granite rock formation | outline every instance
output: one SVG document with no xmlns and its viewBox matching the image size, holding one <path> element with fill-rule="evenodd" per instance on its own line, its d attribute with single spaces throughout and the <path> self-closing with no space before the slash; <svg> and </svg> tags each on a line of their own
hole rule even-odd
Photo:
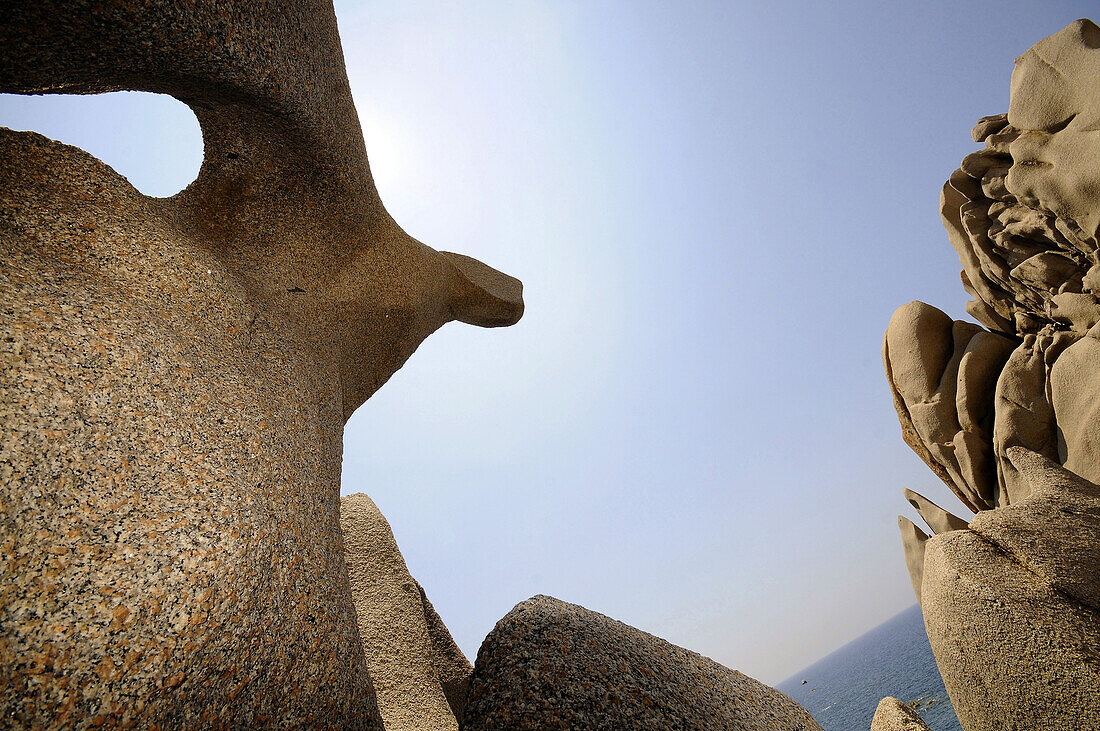
<svg viewBox="0 0 1100 731">
<path fill-rule="evenodd" d="M 0 131 L 0 424 L 0 715 L 14 726 L 378 728 L 379 722 L 352 602 L 340 528 L 339 486 L 343 423 L 433 331 L 451 319 L 489 327 L 512 324 L 522 313 L 520 283 L 468 257 L 436 251 L 406 235 L 385 211 L 374 186 L 347 81 L 333 9 L 325 0 L 238 0 L 227 2 L 47 0 L 7 4 L 0 28 L 0 92 L 91 93 L 128 89 L 171 94 L 194 110 L 202 129 L 206 154 L 197 180 L 174 198 L 148 199 L 93 156 L 34 134 Z"/>
<path fill-rule="evenodd" d="M 1016 470 L 1030 485 L 1030 495 L 1014 505 L 980 513 L 967 529 L 943 533 L 928 542 L 924 565 L 922 604 L 927 632 L 955 710 L 965 729 L 1100 729 L 1100 582 L 1096 581 L 1100 557 L 1100 488 L 1040 455 L 1018 447 L 1008 450 Z"/>
<path fill-rule="evenodd" d="M 435 675 L 444 693 L 453 716 L 457 719 L 462 718 L 472 676 L 473 668 L 466 656 L 458 646 L 422 588 L 417 584 L 419 591 L 432 651 L 432 665 Z"/>
<path fill-rule="evenodd" d="M 881 700 L 872 719 L 870 731 L 932 731 L 915 711 L 897 698 L 887 697 Z"/>
<path fill-rule="evenodd" d="M 520 731 L 526 729 L 713 729 L 740 730 L 821 729 L 808 713 L 786 695 L 704 657 L 585 608 L 545 596 L 537 596 L 517 605 L 489 634 L 478 653 L 462 726 L 463 730 L 506 729 Z"/>
<path fill-rule="evenodd" d="M 1100 138 L 1100 28 L 1083 19 L 1038 43 L 1015 61 L 1008 113 L 981 119 L 971 134 L 985 149 L 967 156 L 943 189 L 940 213 L 961 261 L 963 286 L 974 298 L 966 310 L 985 327 L 958 321 L 919 301 L 902 307 L 892 318 L 883 347 L 884 360 L 905 440 L 976 515 L 968 524 L 914 493 L 905 494 L 932 529 L 932 536 L 900 517 L 907 562 L 935 655 L 959 718 L 967 730 L 1005 728 L 1090 728 L 1100 726 L 1100 637 L 1097 622 L 1100 456 Z"/>
<path fill-rule="evenodd" d="M 389 524 L 368 495 L 359 493 L 341 497 L 341 524 L 344 536 L 346 560 L 361 638 L 380 713 L 387 731 L 456 731 L 473 667 L 459 649 L 417 582 L 411 576 L 394 538 Z"/>
</svg>

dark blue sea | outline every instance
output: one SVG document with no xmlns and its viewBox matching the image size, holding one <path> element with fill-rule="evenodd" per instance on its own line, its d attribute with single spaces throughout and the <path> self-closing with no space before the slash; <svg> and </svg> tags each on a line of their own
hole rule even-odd
<svg viewBox="0 0 1100 731">
<path fill-rule="evenodd" d="M 915 605 L 776 686 L 808 710 L 826 731 L 855 731 L 868 729 L 878 703 L 884 696 L 893 696 L 905 702 L 918 702 L 917 711 L 933 731 L 962 731 L 938 671 L 926 634 L 919 606 Z"/>
</svg>

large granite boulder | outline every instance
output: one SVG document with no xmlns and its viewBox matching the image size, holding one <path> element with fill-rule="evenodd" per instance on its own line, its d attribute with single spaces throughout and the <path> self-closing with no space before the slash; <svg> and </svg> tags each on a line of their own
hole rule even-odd
<svg viewBox="0 0 1100 731">
<path fill-rule="evenodd" d="M 585 608 L 543 595 L 522 602 L 497 623 L 478 653 L 462 726 L 470 731 L 494 729 L 654 729 L 800 730 L 821 729 L 807 711 L 781 692 L 704 657 Z"/>
<path fill-rule="evenodd" d="M 905 494 L 932 529 L 932 537 L 906 519 L 899 519 L 910 577 L 924 613 L 929 638 L 956 711 L 968 731 L 999 728 L 1100 728 L 1100 629 L 1097 612 L 1100 607 L 1100 387 L 1100 135 L 1100 27 L 1082 19 L 1032 47 L 1015 61 L 1008 113 L 980 119 L 971 136 L 985 148 L 966 157 L 944 187 L 940 212 L 963 267 L 963 287 L 975 298 L 966 308 L 985 328 L 953 319 L 919 301 L 900 308 L 891 321 L 883 347 L 886 370 L 906 441 L 977 516 L 970 522 L 952 515 L 913 492 Z"/>
<path fill-rule="evenodd" d="M 1037 454 L 1015 447 L 1010 453 L 1017 470 L 1030 484 L 1030 496 L 1016 504 L 977 515 L 968 529 L 944 533 L 927 541 L 921 602 L 928 636 L 956 712 L 966 731 L 1021 728 L 1078 729 L 1100 728 L 1100 517 L 1100 488 Z"/>
<path fill-rule="evenodd" d="M 467 688 L 473 668 L 459 649 L 417 582 L 411 576 L 394 538 L 389 524 L 368 495 L 358 493 L 341 497 L 341 523 L 345 544 L 345 554 L 361 638 L 380 713 L 387 731 L 457 731 Z"/>
<path fill-rule="evenodd" d="M 872 719 L 870 731 L 931 731 L 927 724 L 923 721 L 916 711 L 895 697 L 886 697 L 881 700 Z"/>
<path fill-rule="evenodd" d="M 491 327 L 513 323 L 521 315 L 520 283 L 466 257 L 436 251 L 406 235 L 385 211 L 374 187 L 344 68 L 334 12 L 328 0 L 239 0 L 224 2 L 46 0 L 5 4 L 0 31 L 0 92 L 89 93 L 129 89 L 168 93 L 190 106 L 202 127 L 206 154 L 197 181 L 171 199 L 146 198 L 114 171 L 85 152 L 32 134 L 0 129 L 0 501 L 0 718 L 15 727 L 378 728 L 379 720 L 356 624 L 341 536 L 339 494 L 343 423 L 432 332 L 452 319 Z"/>
</svg>

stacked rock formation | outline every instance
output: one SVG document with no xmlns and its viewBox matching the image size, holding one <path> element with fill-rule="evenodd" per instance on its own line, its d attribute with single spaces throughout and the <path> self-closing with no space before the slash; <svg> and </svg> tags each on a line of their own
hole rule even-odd
<svg viewBox="0 0 1100 731">
<path fill-rule="evenodd" d="M 963 286 L 975 299 L 966 309 L 988 329 L 957 321 L 924 303 L 912 303 L 895 312 L 884 341 L 884 361 L 906 441 L 977 516 L 968 523 L 913 492 L 905 493 L 932 530 L 932 536 L 900 517 L 906 560 L 936 658 L 958 716 L 967 731 L 1000 728 L 1099 728 L 1100 716 L 1100 486 L 1100 150 L 1100 28 L 1083 19 L 1039 43 L 1016 60 L 1008 114 L 981 119 L 972 136 L 986 148 L 967 157 L 944 187 L 941 210 L 948 233 L 963 265 Z"/>
<path fill-rule="evenodd" d="M 202 128 L 206 154 L 197 181 L 171 199 L 146 198 L 100 160 L 36 134 L 0 130 L 0 421 L 5 427 L 0 449 L 0 715 L 14 727 L 378 728 L 380 724 L 353 608 L 340 528 L 339 488 L 343 422 L 407 359 L 423 338 L 451 319 L 492 327 L 516 322 L 522 311 L 519 282 L 461 255 L 438 252 L 406 235 L 385 212 L 374 186 L 346 77 L 333 8 L 325 0 L 240 0 L 224 3 L 140 2 L 44 2 L 7 4 L 0 28 L 0 92 L 89 93 L 129 89 L 168 93 L 192 107 Z"/>
</svg>

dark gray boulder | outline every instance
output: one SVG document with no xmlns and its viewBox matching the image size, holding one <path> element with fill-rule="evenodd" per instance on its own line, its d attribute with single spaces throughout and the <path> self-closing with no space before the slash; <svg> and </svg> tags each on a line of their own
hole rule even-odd
<svg viewBox="0 0 1100 731">
<path fill-rule="evenodd" d="M 639 729 L 820 730 L 808 712 L 784 694 L 712 660 L 583 607 L 540 595 L 521 603 L 499 621 L 479 651 L 461 728 L 466 729 Z"/>
</svg>

